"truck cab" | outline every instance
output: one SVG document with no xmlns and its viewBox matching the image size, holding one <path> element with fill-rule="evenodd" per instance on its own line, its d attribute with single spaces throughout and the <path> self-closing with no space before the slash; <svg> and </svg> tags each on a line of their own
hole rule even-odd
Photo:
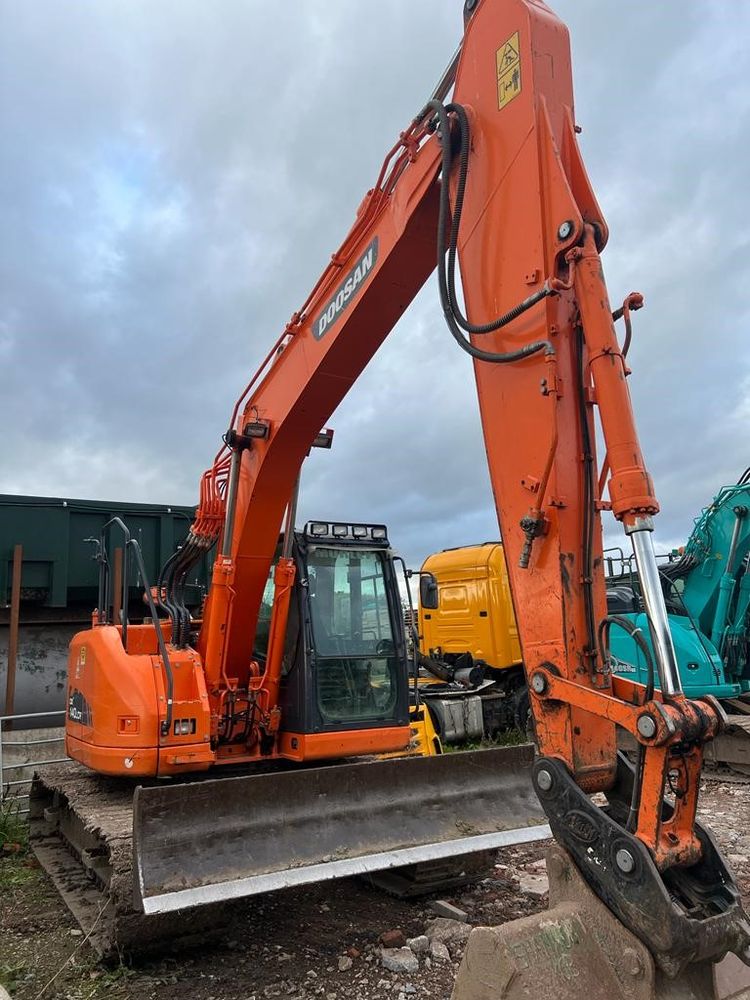
<svg viewBox="0 0 750 1000">
<path fill-rule="evenodd" d="M 420 630 L 423 652 L 438 659 L 445 659 L 469 652 L 493 671 L 513 670 L 521 665 L 521 651 L 510 591 L 502 543 L 498 541 L 478 545 L 447 549 L 428 556 L 421 569 L 422 579 L 433 577 L 436 587 L 430 608 L 420 599 Z"/>
</svg>

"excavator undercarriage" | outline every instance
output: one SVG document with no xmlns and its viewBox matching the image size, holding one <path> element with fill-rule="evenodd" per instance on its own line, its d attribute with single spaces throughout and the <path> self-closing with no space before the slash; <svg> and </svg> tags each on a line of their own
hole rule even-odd
<svg viewBox="0 0 750 1000">
<path fill-rule="evenodd" d="M 37 775 L 32 793 L 31 832 L 34 850 L 98 952 L 106 957 L 152 951 L 220 931 L 233 901 L 270 891 L 351 876 L 364 876 L 393 895 L 406 896 L 443 891 L 487 874 L 498 848 L 548 838 L 551 832 L 530 781 L 534 748 L 525 746 L 451 754 L 293 769 L 277 766 L 235 776 L 145 783 L 102 778 L 76 764 L 60 766 Z"/>
</svg>

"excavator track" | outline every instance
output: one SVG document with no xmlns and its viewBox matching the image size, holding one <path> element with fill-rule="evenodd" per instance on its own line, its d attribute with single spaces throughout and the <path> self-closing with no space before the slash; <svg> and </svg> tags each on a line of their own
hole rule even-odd
<svg viewBox="0 0 750 1000">
<path fill-rule="evenodd" d="M 729 714 L 727 718 L 726 728 L 717 738 L 705 745 L 704 752 L 704 759 L 710 765 L 722 765 L 726 766 L 742 775 L 750 775 L 750 715 L 742 714 Z"/>
<path fill-rule="evenodd" d="M 356 875 L 401 898 L 447 890 L 477 880 L 490 869 L 497 847 L 545 839 L 551 835 L 529 779 L 533 747 L 509 747 L 432 757 L 340 764 L 333 766 L 279 771 L 278 764 L 265 772 L 215 778 L 194 775 L 178 781 L 148 783 L 102 777 L 73 762 L 34 775 L 30 817 L 32 848 L 96 951 L 105 959 L 166 950 L 219 936 L 247 897 L 283 888 Z"/>
<path fill-rule="evenodd" d="M 226 925 L 228 906 L 220 903 L 187 912 L 146 917 L 133 906 L 133 798 L 136 782 L 104 778 L 75 763 L 46 769 L 43 775 L 35 775 L 31 797 L 30 832 L 34 852 L 94 949 L 105 960 L 116 960 L 125 955 L 156 953 L 168 946 L 188 945 L 219 935 Z"/>
</svg>

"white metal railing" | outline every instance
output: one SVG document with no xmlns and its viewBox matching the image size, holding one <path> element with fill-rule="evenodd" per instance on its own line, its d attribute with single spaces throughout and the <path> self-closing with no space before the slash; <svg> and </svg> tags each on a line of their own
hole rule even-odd
<svg viewBox="0 0 750 1000">
<path fill-rule="evenodd" d="M 6 772 L 22 770 L 24 768 L 37 768 L 70 760 L 67 755 L 17 763 L 5 763 L 3 737 L 3 726 L 9 722 L 14 723 L 28 720 L 49 719 L 55 717 L 65 717 L 65 710 L 59 710 L 24 714 L 0 716 L 0 803 L 8 796 L 11 788 L 30 784 L 31 779 L 27 777 L 6 780 Z M 25 738 L 4 745 L 9 749 L 10 747 L 24 749 L 34 746 L 64 743 L 64 735 L 37 739 Z M 29 792 L 13 792 L 15 800 L 29 799 Z M 28 805 L 24 808 L 19 808 L 19 814 L 28 813 Z M 32 722 L 30 728 L 43 733 L 44 729 L 37 729 Z"/>
</svg>

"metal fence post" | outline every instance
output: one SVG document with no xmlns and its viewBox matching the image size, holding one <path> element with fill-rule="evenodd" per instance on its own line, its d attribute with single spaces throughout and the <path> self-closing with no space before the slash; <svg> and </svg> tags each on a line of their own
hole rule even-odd
<svg viewBox="0 0 750 1000">
<path fill-rule="evenodd" d="M 15 690 L 20 608 L 20 596 L 23 559 L 23 548 L 21 544 L 17 544 L 14 548 L 11 593 L 11 603 L 8 648 L 5 707 L 5 715 L 14 715 Z M 8 723 L 8 730 L 12 729 L 12 722 Z"/>
</svg>

